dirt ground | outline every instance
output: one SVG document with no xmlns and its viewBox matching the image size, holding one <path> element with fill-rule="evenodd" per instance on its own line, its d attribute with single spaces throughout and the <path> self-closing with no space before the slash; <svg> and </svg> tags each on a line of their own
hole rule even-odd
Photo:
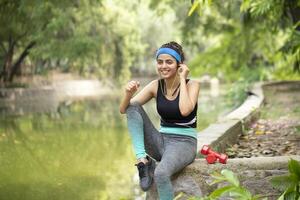
<svg viewBox="0 0 300 200">
<path fill-rule="evenodd" d="M 238 142 L 226 150 L 227 155 L 231 158 L 240 157 L 238 158 L 246 157 L 269 156 L 292 155 L 300 155 L 300 90 L 293 90 L 295 91 L 268 92 L 266 94 L 266 100 L 265 104 L 261 110 L 259 119 L 250 125 L 239 138 Z"/>
</svg>

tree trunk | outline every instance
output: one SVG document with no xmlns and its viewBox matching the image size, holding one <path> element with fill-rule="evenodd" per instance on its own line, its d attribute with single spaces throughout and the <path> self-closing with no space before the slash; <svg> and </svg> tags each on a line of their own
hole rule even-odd
<svg viewBox="0 0 300 200">
<path fill-rule="evenodd" d="M 120 37 L 119 37 L 114 41 L 114 45 L 115 49 L 114 50 L 116 57 L 114 61 L 114 67 L 113 76 L 116 78 L 118 78 L 120 75 L 123 65 L 124 65 L 123 54 L 121 47 L 122 38 Z"/>
<path fill-rule="evenodd" d="M 20 68 L 21 64 L 25 58 L 30 52 L 28 51 L 37 43 L 33 41 L 29 43 L 23 52 L 19 57 L 15 64 L 12 66 L 10 75 L 9 76 L 8 81 L 11 82 L 12 82 L 15 75 Z"/>
<path fill-rule="evenodd" d="M 10 74 L 10 70 L 12 65 L 13 59 L 14 49 L 15 43 L 10 35 L 9 40 L 8 49 L 5 55 L 4 60 L 4 61 L 0 78 L 0 80 L 3 80 L 3 82 L 7 82 Z"/>
</svg>

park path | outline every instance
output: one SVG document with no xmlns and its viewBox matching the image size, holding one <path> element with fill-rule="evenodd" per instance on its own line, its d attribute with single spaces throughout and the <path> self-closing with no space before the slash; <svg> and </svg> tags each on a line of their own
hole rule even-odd
<svg viewBox="0 0 300 200">
<path fill-rule="evenodd" d="M 265 91 L 266 100 L 265 104 L 261 110 L 259 119 L 252 123 L 239 138 L 238 142 L 231 147 L 227 149 L 226 153 L 232 158 L 239 157 L 239 158 L 246 157 L 271 156 L 294 155 L 300 155 L 300 90 L 291 90 L 289 91 Z"/>
</svg>

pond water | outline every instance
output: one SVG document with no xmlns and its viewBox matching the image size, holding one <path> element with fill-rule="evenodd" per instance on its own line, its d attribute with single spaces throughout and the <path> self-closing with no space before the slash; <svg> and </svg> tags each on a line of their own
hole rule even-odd
<svg viewBox="0 0 300 200">
<path fill-rule="evenodd" d="M 119 97 L 118 95 L 105 98 L 60 104 L 56 112 L 48 113 L 29 114 L 21 116 L 13 116 L 1 115 L 0 121 L 0 199 L 13 200 L 44 200 L 53 199 L 58 200 L 115 199 L 133 199 L 142 194 L 137 186 L 136 170 L 134 166 L 135 160 L 126 126 L 126 117 L 118 113 Z M 218 97 L 211 96 L 209 90 L 202 90 L 199 98 L 198 125 L 198 130 L 204 129 L 210 123 L 216 121 L 219 116 L 230 110 L 225 99 L 226 87 Z M 155 109 L 154 100 L 144 107 L 157 128 L 159 125 L 159 119 Z"/>
</svg>

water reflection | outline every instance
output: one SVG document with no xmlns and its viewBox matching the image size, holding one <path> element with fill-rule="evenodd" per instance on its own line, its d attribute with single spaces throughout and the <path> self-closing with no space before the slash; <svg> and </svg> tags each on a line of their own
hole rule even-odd
<svg viewBox="0 0 300 200">
<path fill-rule="evenodd" d="M 0 199 L 118 199 L 122 198 L 129 199 L 133 196 L 133 190 L 134 184 L 132 180 L 135 172 L 133 166 L 134 160 L 129 138 L 125 128 L 125 121 L 117 112 L 117 100 L 111 100 L 99 102 L 94 101 L 86 102 L 80 102 L 69 105 L 64 105 L 60 107 L 59 112 L 46 114 L 38 114 L 19 117 L 2 117 L 0 127 L 0 150 L 1 154 L 0 158 L 1 162 L 0 171 L 1 175 L 0 188 Z"/>
<path fill-rule="evenodd" d="M 118 110 L 119 98 L 112 98 L 75 102 L 68 101 L 60 104 L 56 112 L 52 112 L 40 114 L 29 114 L 21 116 L 8 116 L 2 115 L 0 119 L 0 199 L 16 200 L 55 199 L 81 199 L 91 199 L 95 200 L 106 199 L 133 199 L 140 194 L 136 183 L 133 179 L 136 172 L 134 165 L 135 160 L 126 126 L 126 117 L 120 115 Z M 210 123 L 216 120 L 219 115 L 226 110 L 226 102 L 222 94 L 217 98 L 212 97 L 209 90 L 202 89 L 200 93 L 198 119 L 198 130 L 204 129 Z M 155 126 L 159 127 L 159 119 L 156 112 L 154 99 L 145 108 Z"/>
</svg>

